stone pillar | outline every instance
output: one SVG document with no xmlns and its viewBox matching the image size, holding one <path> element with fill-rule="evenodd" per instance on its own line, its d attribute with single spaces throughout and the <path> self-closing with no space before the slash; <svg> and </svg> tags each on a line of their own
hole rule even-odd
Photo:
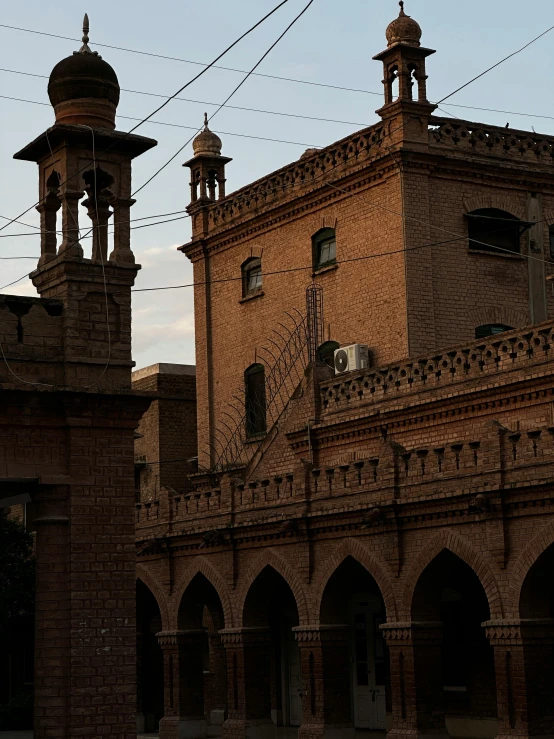
<svg viewBox="0 0 554 739">
<path fill-rule="evenodd" d="M 385 623 L 381 625 L 389 650 L 390 658 L 390 677 L 392 696 L 392 726 L 387 736 L 401 739 L 428 736 L 447 738 L 443 701 L 442 678 L 442 622 L 403 622 L 401 623 Z"/>
<path fill-rule="evenodd" d="M 220 631 L 227 658 L 228 716 L 223 726 L 223 739 L 275 739 L 275 726 L 271 720 L 271 706 L 269 680 L 271 665 L 271 633 L 269 629 L 252 627 L 254 628 L 225 629 Z"/>
<path fill-rule="evenodd" d="M 62 205 L 62 220 L 63 240 L 59 250 L 59 254 L 65 253 L 66 256 L 83 257 L 83 249 L 79 242 L 79 217 L 78 206 L 79 202 L 83 196 L 83 192 L 79 192 L 65 191 L 59 195 Z"/>
<path fill-rule="evenodd" d="M 143 667 L 142 663 L 143 657 L 143 644 L 144 638 L 143 634 L 137 631 L 136 638 L 137 693 L 137 709 L 136 718 L 137 734 L 145 733 L 145 718 L 143 708 Z"/>
<path fill-rule="evenodd" d="M 204 714 L 203 678 L 204 656 L 206 633 L 204 629 L 182 631 L 162 632 L 156 634 L 163 653 L 164 669 L 164 716 L 160 723 L 159 731 L 160 739 L 200 739 L 207 736 L 207 725 Z"/>
<path fill-rule="evenodd" d="M 121 198 L 113 200 L 112 204 L 114 209 L 114 248 L 108 259 L 120 266 L 131 265 L 135 265 L 135 258 L 130 246 L 130 210 L 136 201 L 130 198 L 126 199 Z"/>
<path fill-rule="evenodd" d="M 211 702 L 209 708 L 210 710 L 208 718 L 209 724 L 216 726 L 221 726 L 225 721 L 227 710 L 227 677 L 226 654 L 221 638 L 218 632 L 208 634 L 210 661 L 210 684 Z"/>
<path fill-rule="evenodd" d="M 57 211 L 61 208 L 61 203 L 58 197 L 53 193 L 49 193 L 47 196 L 36 209 L 40 213 L 41 233 L 41 255 L 39 261 L 39 267 L 54 258 L 57 253 L 57 234 L 56 230 L 57 224 Z"/>
<path fill-rule="evenodd" d="M 346 739 L 353 737 L 355 733 L 352 721 L 350 641 L 351 627 L 347 625 L 316 625 L 295 627 L 293 630 L 299 645 L 301 654 L 303 723 L 299 730 L 299 739 L 310 739 L 318 737 L 338 737 Z"/>
<path fill-rule="evenodd" d="M 530 737 L 545 737 L 553 735 L 554 721 L 554 619 L 494 620 L 483 623 L 487 636 L 494 648 L 495 658 L 499 728 L 498 739 L 526 739 Z"/>
<path fill-rule="evenodd" d="M 69 518 L 66 514 L 65 496 L 67 492 L 41 489 L 35 498 L 38 514 L 33 523 L 36 528 L 35 648 L 34 709 L 34 739 L 66 739 L 69 733 L 70 683 L 70 651 L 71 647 L 70 626 L 69 570 L 68 565 Z"/>
</svg>

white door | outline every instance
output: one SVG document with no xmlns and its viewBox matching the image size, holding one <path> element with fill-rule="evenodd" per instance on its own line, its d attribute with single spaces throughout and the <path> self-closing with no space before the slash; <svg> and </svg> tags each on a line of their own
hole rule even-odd
<svg viewBox="0 0 554 739">
<path fill-rule="evenodd" d="M 301 674 L 300 651 L 299 647 L 293 632 L 289 629 L 287 634 L 286 655 L 286 680 L 288 691 L 288 725 L 293 726 L 300 726 L 302 723 L 302 687 Z"/>
<path fill-rule="evenodd" d="M 353 616 L 353 685 L 354 723 L 356 728 L 378 730 L 384 730 L 386 726 L 385 674 L 385 663 L 384 644 L 378 625 L 384 620 L 381 615 L 381 607 L 378 600 L 368 597 L 354 601 Z"/>
</svg>

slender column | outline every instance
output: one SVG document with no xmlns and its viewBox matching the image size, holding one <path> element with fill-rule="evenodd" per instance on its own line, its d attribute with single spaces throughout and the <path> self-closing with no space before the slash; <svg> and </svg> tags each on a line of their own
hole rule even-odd
<svg viewBox="0 0 554 739">
<path fill-rule="evenodd" d="M 136 718 L 137 734 L 145 733 L 145 718 L 143 708 L 143 663 L 143 643 L 144 639 L 143 634 L 137 631 L 136 638 L 136 655 L 137 677 L 137 711 Z"/>
<path fill-rule="evenodd" d="M 442 700 L 442 622 L 403 622 L 401 623 L 385 623 L 381 625 L 389 650 L 392 699 L 392 714 L 393 724 L 387 736 L 402 739 L 427 736 L 440 737 L 448 737 Z"/>
<path fill-rule="evenodd" d="M 63 240 L 59 250 L 59 254 L 64 253 L 69 256 L 79 257 L 83 257 L 83 250 L 79 242 L 79 220 L 78 205 L 84 193 L 80 192 L 75 192 L 67 191 L 60 194 L 59 197 L 62 203 L 62 222 Z"/>
<path fill-rule="evenodd" d="M 57 220 L 56 215 L 61 206 L 60 200 L 54 193 L 50 193 L 45 199 L 36 209 L 40 213 L 41 233 L 41 256 L 39 260 L 39 266 L 53 259 L 56 255 L 57 243 L 56 222 Z"/>
<path fill-rule="evenodd" d="M 121 198 L 111 201 L 114 208 L 114 248 L 108 259 L 119 265 L 135 265 L 135 258 L 131 249 L 130 238 L 130 209 L 137 202 L 133 199 L 126 199 Z"/>
<path fill-rule="evenodd" d="M 112 213 L 110 209 L 108 200 L 100 193 L 96 199 L 92 195 L 83 201 L 82 205 L 87 208 L 88 215 L 92 222 L 93 228 L 92 263 L 106 263 L 108 256 L 108 226 L 110 217 Z"/>
<path fill-rule="evenodd" d="M 70 608 L 68 586 L 68 528 L 69 520 L 64 510 L 63 495 L 52 494 L 49 500 L 41 491 L 35 499 L 38 505 L 39 515 L 34 521 L 36 529 L 35 648 L 34 725 L 34 739 L 67 739 L 69 734 L 70 624 Z"/>
<path fill-rule="evenodd" d="M 223 739 L 273 739 L 275 735 L 275 726 L 271 720 L 271 707 L 269 683 L 271 660 L 271 634 L 269 629 L 257 628 L 244 628 L 240 629 L 228 629 L 220 631 L 227 658 L 228 717 L 223 726 Z"/>
<path fill-rule="evenodd" d="M 163 632 L 156 634 L 163 652 L 164 670 L 164 716 L 159 726 L 160 739 L 198 739 L 207 736 L 207 725 L 204 714 L 203 685 L 203 664 L 206 633 L 204 629 L 183 631 Z"/>
<path fill-rule="evenodd" d="M 494 648 L 495 658 L 499 728 L 498 739 L 526 739 L 530 737 L 551 737 L 554 725 L 554 702 L 552 698 L 554 691 L 554 619 L 524 620 L 490 620 L 484 624 L 487 636 Z"/>
<path fill-rule="evenodd" d="M 317 625 L 297 627 L 293 629 L 300 648 L 302 677 L 302 703 L 303 723 L 299 730 L 299 739 L 307 739 L 339 736 L 343 739 L 354 736 L 355 732 L 352 721 L 351 690 L 350 636 L 351 628 L 347 625 Z"/>
<path fill-rule="evenodd" d="M 211 698 L 209 718 L 209 723 L 218 726 L 222 725 L 226 717 L 227 707 L 227 682 L 226 653 L 219 633 L 217 632 L 208 634 L 210 659 L 210 688 Z"/>
</svg>

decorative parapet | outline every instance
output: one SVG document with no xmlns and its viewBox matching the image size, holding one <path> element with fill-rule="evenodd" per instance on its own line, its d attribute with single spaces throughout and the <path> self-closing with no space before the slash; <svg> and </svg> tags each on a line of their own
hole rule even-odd
<svg viewBox="0 0 554 739">
<path fill-rule="evenodd" d="M 525 162 L 552 164 L 554 156 L 554 137 L 512 129 L 508 129 L 460 120 L 437 117 L 431 117 L 429 124 L 429 140 L 430 146 L 441 146 L 502 158 L 516 159 Z"/>
<path fill-rule="evenodd" d="M 327 175 L 334 171 L 340 172 L 372 159 L 383 153 L 381 146 L 384 136 L 384 128 L 381 122 L 343 139 L 306 157 L 302 158 L 238 191 L 217 202 L 209 211 L 209 230 L 212 231 L 237 219 L 256 214 L 262 209 L 270 205 L 283 202 L 290 193 L 290 198 L 295 198 L 303 191 L 325 183 Z"/>
<path fill-rule="evenodd" d="M 424 390 L 438 388 L 486 376 L 491 376 L 522 366 L 554 359 L 554 322 L 550 321 L 542 324 L 497 335 L 487 340 L 477 340 L 464 347 L 456 347 L 421 357 L 366 370 L 337 376 L 332 380 L 321 383 L 321 399 L 324 412 L 343 411 L 357 406 Z"/>
</svg>

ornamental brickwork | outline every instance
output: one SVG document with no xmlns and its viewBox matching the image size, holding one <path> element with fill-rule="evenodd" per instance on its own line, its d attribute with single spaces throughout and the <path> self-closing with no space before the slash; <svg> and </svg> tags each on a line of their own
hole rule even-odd
<svg viewBox="0 0 554 739">
<path fill-rule="evenodd" d="M 162 739 L 179 736 L 268 737 L 353 737 L 355 730 L 379 730 L 399 739 L 427 736 L 523 738 L 553 736 L 554 512 L 554 373 L 550 243 L 554 207 L 552 137 L 433 116 L 435 106 L 427 101 L 427 62 L 433 51 L 420 46 L 421 29 L 402 9 L 387 31 L 388 48 L 375 58 L 384 64 L 384 104 L 381 121 L 226 196 L 221 140 L 206 129 L 191 161 L 193 239 L 181 248 L 194 265 L 197 366 L 198 471 L 180 486 L 136 506 L 137 576 L 152 598 L 143 630 L 153 634 L 193 628 L 204 634 L 202 671 L 194 643 L 186 686 L 195 705 L 176 716 L 174 706 L 145 706 L 145 724 L 159 725 Z M 369 344 L 371 366 L 336 376 L 322 352 L 328 345 Z M 313 282 L 324 308 L 312 314 L 305 290 Z M 337 259 L 318 263 L 319 234 Z M 264 373 L 265 395 L 252 390 L 251 372 Z M 175 679 L 163 647 L 165 692 Z M 148 697 L 154 684 L 143 678 L 138 693 Z M 512 228 L 513 240 L 497 242 L 494 235 Z M 261 270 L 249 291 L 251 263 Z"/>
</svg>

